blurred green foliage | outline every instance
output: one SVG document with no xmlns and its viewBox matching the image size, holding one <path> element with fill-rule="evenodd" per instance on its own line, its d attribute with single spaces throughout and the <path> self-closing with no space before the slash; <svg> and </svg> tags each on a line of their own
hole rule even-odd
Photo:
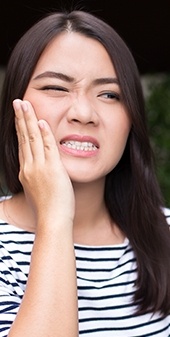
<svg viewBox="0 0 170 337">
<path fill-rule="evenodd" d="M 170 207 L 170 73 L 157 79 L 154 77 L 150 79 L 148 87 L 148 92 L 146 96 L 146 105 L 148 116 L 149 131 L 150 135 L 151 142 L 155 156 L 156 167 L 156 171 L 158 179 L 164 198 L 166 207 Z"/>
</svg>

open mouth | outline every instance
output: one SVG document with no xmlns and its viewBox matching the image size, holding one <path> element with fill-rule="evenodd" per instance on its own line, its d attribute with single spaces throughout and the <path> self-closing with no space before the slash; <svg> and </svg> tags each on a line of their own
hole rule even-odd
<svg viewBox="0 0 170 337">
<path fill-rule="evenodd" d="M 94 151 L 99 148 L 94 144 L 92 142 L 82 141 L 84 142 L 69 140 L 65 141 L 62 141 L 61 144 L 66 147 L 74 150 L 85 151 Z"/>
</svg>

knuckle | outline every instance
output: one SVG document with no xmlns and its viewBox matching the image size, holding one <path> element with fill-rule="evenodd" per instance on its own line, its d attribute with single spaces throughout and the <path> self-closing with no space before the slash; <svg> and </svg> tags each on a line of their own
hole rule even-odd
<svg viewBox="0 0 170 337">
<path fill-rule="evenodd" d="M 32 134 L 29 134 L 29 142 L 34 142 L 36 138 L 36 135 L 34 133 L 30 133 Z"/>
<path fill-rule="evenodd" d="M 20 136 L 20 140 L 19 141 L 20 145 L 21 145 L 26 143 L 26 138 L 25 134 L 21 134 Z"/>
<path fill-rule="evenodd" d="M 25 144 L 29 142 L 30 143 L 34 142 L 36 138 L 36 135 L 33 133 L 29 134 L 28 136 L 24 134 L 21 134 L 19 138 L 19 147 L 20 147 Z"/>
</svg>

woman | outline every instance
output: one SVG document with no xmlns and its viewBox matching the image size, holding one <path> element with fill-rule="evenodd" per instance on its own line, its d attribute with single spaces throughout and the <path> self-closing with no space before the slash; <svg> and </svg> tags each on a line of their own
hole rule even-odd
<svg viewBox="0 0 170 337">
<path fill-rule="evenodd" d="M 152 165 L 152 155 L 148 137 L 144 109 L 144 104 L 139 75 L 133 58 L 126 45 L 113 29 L 99 19 L 87 13 L 77 11 L 69 13 L 54 13 L 41 20 L 26 33 L 17 44 L 11 56 L 6 74 L 1 107 L 1 154 L 6 183 L 12 197 L 3 199 L 0 205 L 1 231 L 1 294 L 0 336 L 19 337 L 36 336 L 40 337 L 63 336 L 75 337 L 79 335 L 99 337 L 120 336 L 169 336 L 170 284 L 169 286 L 170 266 L 169 256 L 170 248 L 169 230 L 163 210 L 163 203 Z"/>
</svg>

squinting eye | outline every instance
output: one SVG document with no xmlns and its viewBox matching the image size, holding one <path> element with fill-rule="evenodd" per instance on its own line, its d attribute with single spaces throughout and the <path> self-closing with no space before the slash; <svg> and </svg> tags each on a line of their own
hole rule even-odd
<svg viewBox="0 0 170 337">
<path fill-rule="evenodd" d="M 103 98 L 112 100 L 117 99 L 115 100 L 120 100 L 120 95 L 118 93 L 112 92 L 105 92 L 103 93 L 98 95 L 98 97 L 103 97 Z"/>
<path fill-rule="evenodd" d="M 45 86 L 40 89 L 45 91 L 45 90 L 49 91 L 47 90 L 61 91 L 68 92 L 68 90 L 66 88 L 57 86 Z"/>
</svg>

